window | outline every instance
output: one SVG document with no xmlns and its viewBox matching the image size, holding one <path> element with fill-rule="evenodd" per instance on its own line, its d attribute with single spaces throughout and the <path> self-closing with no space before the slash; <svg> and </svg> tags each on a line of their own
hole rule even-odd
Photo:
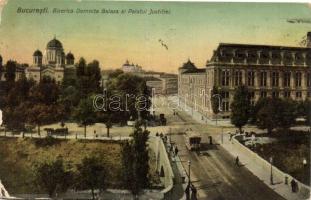
<svg viewBox="0 0 311 200">
<path fill-rule="evenodd" d="M 254 106 L 255 104 L 255 91 L 254 93 L 253 91 L 249 93 L 250 101 L 251 105 Z"/>
<path fill-rule="evenodd" d="M 279 85 L 279 73 L 277 72 L 272 72 L 272 86 L 274 87 L 278 87 Z"/>
<path fill-rule="evenodd" d="M 307 87 L 310 87 L 311 85 L 311 73 L 307 73 Z"/>
<path fill-rule="evenodd" d="M 254 79 L 255 81 L 255 72 L 253 71 L 248 71 L 247 80 L 248 78 L 247 82 L 248 86 L 254 86 L 254 81 L 255 83 Z"/>
<path fill-rule="evenodd" d="M 222 85 L 225 86 L 229 86 L 229 78 L 230 74 L 229 76 L 229 71 L 225 70 L 223 70 L 222 73 Z"/>
<path fill-rule="evenodd" d="M 290 87 L 290 80 L 291 76 L 290 78 L 291 74 L 290 72 L 284 72 L 284 77 L 283 82 L 284 80 L 283 85 L 285 87 Z"/>
<path fill-rule="evenodd" d="M 272 97 L 277 98 L 279 97 L 279 92 L 275 91 L 272 92 Z"/>
<path fill-rule="evenodd" d="M 235 71 L 235 86 L 239 86 L 242 85 L 242 71 Z"/>
<path fill-rule="evenodd" d="M 263 98 L 267 97 L 267 92 L 265 91 L 261 91 L 260 93 L 260 97 Z"/>
<path fill-rule="evenodd" d="M 289 91 L 285 91 L 284 94 L 284 98 L 290 98 L 291 94 L 291 92 Z"/>
<path fill-rule="evenodd" d="M 222 98 L 225 99 L 229 99 L 229 92 L 225 91 L 223 92 L 222 93 Z"/>
<path fill-rule="evenodd" d="M 302 92 L 296 92 L 296 98 L 301 98 L 302 96 Z"/>
<path fill-rule="evenodd" d="M 295 77 L 295 86 L 297 87 L 301 87 L 301 80 L 302 76 L 301 72 L 296 72 Z"/>
<path fill-rule="evenodd" d="M 222 101 L 222 111 L 225 112 L 229 111 L 229 102 L 228 101 L 224 101 L 223 103 Z"/>
<path fill-rule="evenodd" d="M 262 87 L 267 86 L 267 72 L 263 71 L 261 72 L 260 73 L 260 86 Z"/>
</svg>

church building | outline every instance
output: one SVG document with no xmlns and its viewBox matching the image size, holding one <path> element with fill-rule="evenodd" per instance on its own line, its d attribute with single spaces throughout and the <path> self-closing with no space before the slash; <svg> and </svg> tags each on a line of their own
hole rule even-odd
<svg viewBox="0 0 311 200">
<path fill-rule="evenodd" d="M 48 76 L 55 80 L 57 83 L 61 83 L 65 75 L 71 76 L 75 75 L 74 56 L 71 52 L 65 54 L 62 43 L 55 38 L 48 42 L 48 43 L 43 54 L 40 50 L 36 50 L 33 54 L 33 64 L 25 69 L 25 74 L 28 79 L 32 79 L 38 82 L 45 76 Z"/>
</svg>

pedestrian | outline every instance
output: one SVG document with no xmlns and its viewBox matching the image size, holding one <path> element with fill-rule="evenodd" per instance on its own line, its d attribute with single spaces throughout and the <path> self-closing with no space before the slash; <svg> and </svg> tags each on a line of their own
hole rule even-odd
<svg viewBox="0 0 311 200">
<path fill-rule="evenodd" d="M 237 156 L 235 160 L 236 167 L 237 166 L 239 166 L 239 157 Z"/>
<path fill-rule="evenodd" d="M 233 135 L 230 131 L 229 135 L 230 133 L 230 137 L 229 141 L 231 141 L 233 136 Z"/>
<path fill-rule="evenodd" d="M 170 144 L 169 152 L 171 152 L 169 153 L 173 152 L 173 146 L 174 145 Z"/>
<path fill-rule="evenodd" d="M 192 194 L 191 192 L 191 200 L 197 200 L 197 190 L 192 184 L 191 190 Z"/>
<path fill-rule="evenodd" d="M 296 191 L 295 188 L 295 181 L 296 180 L 292 179 L 291 184 L 292 192 L 294 193 Z"/>
<path fill-rule="evenodd" d="M 175 156 L 179 155 L 178 154 L 178 148 L 179 147 L 175 146 Z"/>
<path fill-rule="evenodd" d="M 190 200 L 190 185 L 188 184 L 185 190 L 186 200 Z"/>
</svg>

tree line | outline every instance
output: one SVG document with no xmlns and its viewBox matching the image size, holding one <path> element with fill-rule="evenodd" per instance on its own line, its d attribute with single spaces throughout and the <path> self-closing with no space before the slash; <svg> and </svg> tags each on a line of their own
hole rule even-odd
<svg viewBox="0 0 311 200">
<path fill-rule="evenodd" d="M 96 112 L 93 107 L 93 101 L 94 95 L 101 93 L 104 89 L 108 92 L 108 97 L 117 94 L 121 96 L 126 94 L 135 95 L 143 95 L 149 100 L 150 93 L 143 78 L 133 75 L 124 73 L 120 70 L 113 71 L 108 74 L 107 81 L 105 88 L 101 84 L 101 72 L 99 62 L 95 60 L 89 63 L 82 57 L 75 65 L 76 69 L 74 76 L 65 76 L 61 84 L 57 84 L 54 79 L 46 76 L 42 77 L 38 83 L 31 79 L 29 80 L 24 76 L 15 81 L 15 77 L 16 69 L 19 64 L 14 61 L 8 61 L 5 67 L 6 68 L 5 81 L 1 81 L 0 108 L 3 112 L 4 124 L 6 129 L 16 131 L 27 131 L 27 125 L 38 126 L 38 134 L 40 134 L 40 126 L 52 123 L 70 121 L 76 122 L 84 126 L 84 133 L 86 136 L 86 127 L 95 123 L 105 123 L 107 130 L 107 134 L 109 137 L 109 131 L 113 123 L 120 123 L 124 125 L 131 117 L 135 121 L 138 117 L 145 118 L 149 115 L 147 111 L 138 112 L 135 106 L 135 99 L 127 99 L 127 103 L 124 99 L 120 99 L 121 105 L 127 104 L 128 110 L 113 111 L 111 110 Z M 148 100 L 147 109 L 152 103 Z"/>
<path fill-rule="evenodd" d="M 234 95 L 233 100 L 230 106 L 231 112 L 231 123 L 237 127 L 241 131 L 243 126 L 247 124 L 255 124 L 258 128 L 262 129 L 266 129 L 270 135 L 274 129 L 281 129 L 284 131 L 288 131 L 289 128 L 297 123 L 296 118 L 302 118 L 306 121 L 304 122 L 307 126 L 311 124 L 310 115 L 311 105 L 311 101 L 307 99 L 303 101 L 296 101 L 289 98 L 269 97 L 260 98 L 253 106 L 251 103 L 251 98 L 249 89 L 245 86 L 239 86 L 235 91 Z M 213 111 L 216 115 L 219 111 L 219 104 L 216 98 L 211 98 Z M 213 94 L 217 94 L 222 95 L 222 92 L 215 87 L 212 91 Z"/>
</svg>

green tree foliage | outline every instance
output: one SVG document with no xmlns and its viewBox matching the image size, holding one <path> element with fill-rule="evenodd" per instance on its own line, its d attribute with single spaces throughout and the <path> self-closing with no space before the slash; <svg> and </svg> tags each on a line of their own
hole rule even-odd
<svg viewBox="0 0 311 200">
<path fill-rule="evenodd" d="M 48 105 L 52 104 L 56 104 L 59 96 L 60 94 L 60 90 L 59 85 L 56 84 L 55 80 L 45 76 L 46 77 L 43 77 L 41 81 L 33 87 L 31 88 L 29 96 L 30 96 L 30 101 L 34 103 L 40 103 Z"/>
<path fill-rule="evenodd" d="M 89 98 L 83 99 L 80 102 L 74 112 L 74 118 L 76 121 L 84 126 L 84 135 L 86 138 L 86 127 L 89 125 L 93 125 L 96 120 L 96 114 L 93 107 L 93 100 L 90 96 Z"/>
<path fill-rule="evenodd" d="M 40 103 L 34 105 L 30 108 L 28 109 L 27 116 L 27 122 L 31 124 L 37 125 L 38 129 L 38 135 L 40 135 L 40 126 L 42 125 L 51 123 L 58 122 L 63 118 L 64 114 L 64 109 L 62 106 L 54 105 L 48 105 Z"/>
<path fill-rule="evenodd" d="M 71 183 L 72 179 L 72 174 L 68 171 L 66 171 L 64 167 L 63 160 L 59 158 L 58 159 L 49 163 L 48 162 L 42 163 L 37 166 L 35 170 L 35 173 L 36 181 L 40 187 L 48 193 L 50 197 L 52 197 L 57 193 L 61 192 L 65 192 L 69 187 Z"/>
<path fill-rule="evenodd" d="M 272 98 L 264 98 L 259 101 L 256 105 L 256 109 L 258 110 L 256 116 L 257 121 L 256 122 L 257 126 L 262 129 L 267 129 L 268 133 L 271 134 L 273 129 L 276 128 L 281 128 L 285 130 L 289 129 L 295 122 L 296 117 L 298 116 L 297 111 L 297 105 L 298 104 L 293 101 L 288 99 Z"/>
<path fill-rule="evenodd" d="M 100 90 L 101 72 L 99 64 L 100 63 L 96 60 L 95 60 L 88 64 L 86 64 L 86 62 L 82 57 L 76 65 L 77 69 L 77 88 L 79 92 L 80 90 L 80 95 L 82 98 L 86 98 L 87 96 L 91 94 L 98 93 Z"/>
<path fill-rule="evenodd" d="M 6 71 L 5 78 L 7 82 L 13 82 L 15 79 L 16 75 L 16 71 L 17 65 L 16 61 L 9 60 L 9 62 L 8 60 L 5 67 Z"/>
<path fill-rule="evenodd" d="M 3 122 L 8 130 L 16 131 L 20 132 L 21 131 L 25 131 L 25 125 L 27 117 L 25 116 L 28 116 L 24 113 L 27 113 L 27 108 L 25 104 L 21 104 L 16 107 L 6 107 L 3 111 Z"/>
<path fill-rule="evenodd" d="M 147 89 L 146 82 L 143 78 L 130 74 L 120 73 L 117 77 L 109 80 L 107 85 L 108 95 L 109 99 L 114 95 L 121 97 L 120 102 L 120 110 L 113 112 L 112 121 L 118 121 L 124 124 L 131 117 L 134 119 L 138 119 L 138 115 L 140 114 L 142 118 L 146 118 L 148 114 L 147 110 L 151 107 L 150 95 L 150 91 Z M 138 114 L 138 103 L 140 108 L 144 108 Z"/>
<path fill-rule="evenodd" d="M 92 156 L 93 157 L 87 157 L 83 158 L 82 163 L 78 165 L 77 164 L 78 175 L 77 180 L 78 178 L 78 187 L 83 188 L 81 189 L 86 189 L 90 188 L 92 192 L 92 196 L 93 200 L 95 200 L 95 195 L 94 190 L 96 189 L 105 190 L 107 185 L 106 180 L 106 170 L 107 170 L 103 161 L 96 157 Z"/>
<path fill-rule="evenodd" d="M 65 119 L 71 118 L 73 114 L 74 108 L 78 106 L 80 100 L 79 91 L 73 86 L 69 86 L 67 87 L 62 89 L 58 102 L 62 105 L 63 105 L 65 110 Z"/>
<path fill-rule="evenodd" d="M 239 86 L 236 90 L 234 96 L 233 101 L 231 104 L 231 123 L 235 125 L 236 127 L 240 129 L 240 133 L 242 129 L 242 128 L 248 121 L 250 117 L 251 106 L 249 94 L 247 87 L 243 86 Z"/>
<path fill-rule="evenodd" d="M 273 129 L 277 127 L 277 122 L 276 124 L 277 118 L 275 114 L 277 108 L 275 104 L 276 103 L 273 99 L 269 98 L 265 98 L 260 101 L 260 105 L 259 103 L 256 107 L 258 107 L 258 110 L 256 118 L 257 119 L 256 123 L 259 129 L 267 129 L 268 134 L 271 134 Z"/>
<path fill-rule="evenodd" d="M 149 162 L 148 145 L 147 143 L 150 132 L 141 128 L 140 123 L 136 123 L 134 128 L 134 132 L 130 135 L 134 138 L 130 143 L 124 143 L 122 153 L 123 159 L 123 163 L 128 163 L 124 168 L 124 178 L 123 180 L 126 187 L 131 190 L 134 195 L 139 194 L 140 190 L 149 186 L 149 176 L 148 178 L 149 170 Z M 131 184 L 127 183 L 131 182 Z"/>
</svg>

